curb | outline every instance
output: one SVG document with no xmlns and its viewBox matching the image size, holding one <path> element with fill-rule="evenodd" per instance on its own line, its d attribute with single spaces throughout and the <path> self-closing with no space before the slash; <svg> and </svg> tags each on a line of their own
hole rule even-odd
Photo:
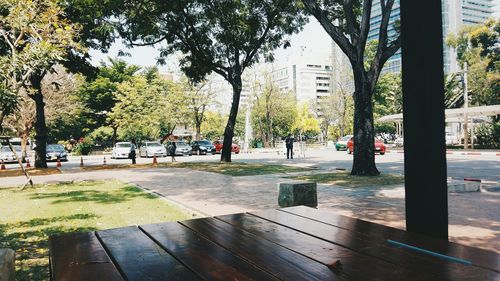
<svg viewBox="0 0 500 281">
<path fill-rule="evenodd" d="M 472 155 L 479 156 L 477 155 L 492 156 L 500 156 L 500 153 L 494 152 L 468 152 L 450 151 L 446 151 L 446 154 L 451 155 Z M 386 153 L 395 153 L 404 154 L 404 151 L 402 150 L 386 150 Z"/>
</svg>

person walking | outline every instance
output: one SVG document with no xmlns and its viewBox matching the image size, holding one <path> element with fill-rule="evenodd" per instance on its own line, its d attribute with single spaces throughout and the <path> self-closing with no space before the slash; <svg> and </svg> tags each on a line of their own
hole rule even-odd
<svg viewBox="0 0 500 281">
<path fill-rule="evenodd" d="M 287 159 L 293 159 L 293 145 L 294 139 L 291 134 L 287 134 L 289 135 L 285 138 L 285 142 L 287 151 Z"/>
<path fill-rule="evenodd" d="M 136 164 L 136 150 L 135 141 L 132 141 L 131 145 L 131 149 L 129 153 L 129 159 L 131 159 L 132 163 L 132 164 Z"/>
<path fill-rule="evenodd" d="M 176 140 L 177 139 L 173 138 L 170 144 L 169 148 L 169 152 L 171 156 L 172 160 L 172 162 L 177 162 L 175 158 L 176 148 Z"/>
</svg>

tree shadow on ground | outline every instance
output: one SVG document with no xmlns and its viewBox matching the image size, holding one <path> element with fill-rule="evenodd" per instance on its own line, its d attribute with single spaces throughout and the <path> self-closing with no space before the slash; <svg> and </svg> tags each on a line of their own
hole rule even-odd
<svg viewBox="0 0 500 281">
<path fill-rule="evenodd" d="M 72 221 L 77 220 L 85 220 L 99 217 L 96 214 L 82 213 L 67 216 L 63 216 L 44 218 L 35 218 L 30 220 L 7 224 L 0 224 L 0 248 L 10 248 L 16 251 L 16 280 L 30 280 L 34 281 L 43 280 L 49 280 L 49 259 L 48 238 L 52 235 L 70 232 L 87 232 L 97 230 L 93 227 L 72 227 L 60 224 L 64 223 L 67 224 Z"/>
<path fill-rule="evenodd" d="M 104 204 L 112 204 L 125 202 L 135 198 L 155 199 L 157 196 L 151 194 L 145 193 L 139 188 L 132 186 L 127 186 L 118 190 L 109 191 L 89 190 L 82 190 L 65 192 L 51 193 L 36 193 L 29 198 L 32 199 L 56 199 L 51 204 L 57 204 L 73 202 L 92 202 Z"/>
</svg>

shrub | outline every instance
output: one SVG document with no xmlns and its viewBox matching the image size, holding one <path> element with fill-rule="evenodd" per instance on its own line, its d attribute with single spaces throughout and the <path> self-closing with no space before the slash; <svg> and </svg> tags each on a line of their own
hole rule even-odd
<svg viewBox="0 0 500 281">
<path fill-rule="evenodd" d="M 89 140 L 86 139 L 82 142 L 77 143 L 73 149 L 73 153 L 76 155 L 88 155 L 92 149 L 93 147 L 93 143 Z"/>
<path fill-rule="evenodd" d="M 475 145 L 477 148 L 481 148 L 500 149 L 500 122 L 497 121 L 493 123 L 487 124 L 482 124 L 474 128 L 475 135 L 476 137 L 476 141 Z"/>
</svg>

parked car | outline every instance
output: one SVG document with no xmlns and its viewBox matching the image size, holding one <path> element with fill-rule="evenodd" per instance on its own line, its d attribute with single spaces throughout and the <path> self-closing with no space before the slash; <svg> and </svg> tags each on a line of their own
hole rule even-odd
<svg viewBox="0 0 500 281">
<path fill-rule="evenodd" d="M 221 153 L 223 145 L 223 141 L 215 141 L 214 144 L 215 149 L 215 153 Z M 233 143 L 231 147 L 231 152 L 237 154 L 241 153 L 240 152 L 240 147 L 236 144 Z"/>
<path fill-rule="evenodd" d="M 144 142 L 141 146 L 139 150 L 139 157 L 155 157 L 153 156 L 162 157 L 166 157 L 167 155 L 167 150 L 163 145 L 158 142 L 151 141 L 149 142 Z"/>
<path fill-rule="evenodd" d="M 191 156 L 192 154 L 192 147 L 186 143 L 182 141 L 175 142 L 176 145 L 175 156 Z M 167 155 L 169 156 L 171 155 L 169 150 L 168 147 L 173 143 L 171 142 L 167 142 L 165 146 L 167 149 Z"/>
<path fill-rule="evenodd" d="M 210 153 L 214 154 L 215 152 L 215 148 L 213 144 L 210 141 L 206 140 L 202 140 L 200 141 L 193 141 L 191 142 L 192 152 L 193 154 L 202 155 L 207 155 L 205 154 Z"/>
<path fill-rule="evenodd" d="M 63 145 L 59 144 L 48 144 L 46 148 L 46 157 L 47 161 L 54 161 L 58 160 L 63 161 L 68 161 L 67 154 L 67 153 Z"/>
<path fill-rule="evenodd" d="M 0 147 L 0 160 L 3 160 L 5 164 L 6 163 L 13 162 L 17 162 L 17 159 L 15 155 L 10 149 L 8 146 L 4 146 Z"/>
<path fill-rule="evenodd" d="M 127 159 L 132 149 L 136 149 L 135 146 L 135 145 L 130 142 L 117 142 L 113 148 L 111 158 L 114 159 Z"/>
<path fill-rule="evenodd" d="M 352 135 L 347 135 L 341 138 L 335 143 L 335 147 L 337 151 L 343 150 L 347 150 L 347 142 L 354 136 Z"/>
<path fill-rule="evenodd" d="M 386 151 L 386 146 L 382 141 L 375 139 L 375 152 L 381 154 L 379 155 L 384 155 Z M 348 154 L 352 154 L 354 150 L 354 139 L 352 136 L 347 143 L 347 150 Z"/>
</svg>

